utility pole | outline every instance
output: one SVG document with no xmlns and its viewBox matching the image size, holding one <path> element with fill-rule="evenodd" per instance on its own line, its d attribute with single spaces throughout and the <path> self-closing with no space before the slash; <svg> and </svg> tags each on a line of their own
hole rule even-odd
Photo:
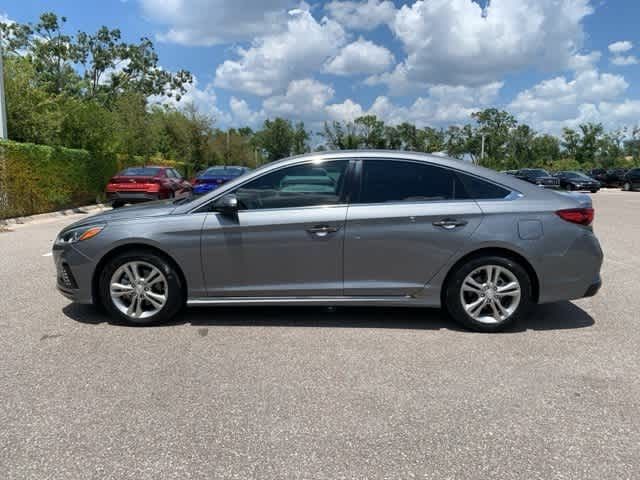
<svg viewBox="0 0 640 480">
<path fill-rule="evenodd" d="M 481 148 L 480 161 L 484 160 L 485 152 L 485 140 L 486 136 L 484 132 L 483 131 L 481 138 Z"/>
<path fill-rule="evenodd" d="M 8 138 L 7 131 L 7 124 L 6 111 L 5 100 L 4 81 L 3 58 L 3 37 L 0 31 L 0 140 L 5 140 Z"/>
<path fill-rule="evenodd" d="M 3 36 L 0 30 L 0 140 L 4 140 L 8 139 L 7 130 L 6 109 L 5 104 L 4 80 L 3 59 Z M 7 175 L 7 167 L 4 147 L 0 145 L 0 212 L 8 210 L 9 205 L 9 201 Z"/>
</svg>

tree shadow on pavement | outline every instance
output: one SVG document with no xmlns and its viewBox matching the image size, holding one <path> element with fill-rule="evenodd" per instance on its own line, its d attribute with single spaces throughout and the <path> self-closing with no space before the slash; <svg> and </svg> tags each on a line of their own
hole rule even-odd
<svg viewBox="0 0 640 480">
<path fill-rule="evenodd" d="M 314 327 L 319 328 L 380 328 L 426 330 L 438 330 L 442 329 L 464 331 L 446 313 L 439 309 L 427 308 L 355 307 L 339 307 L 335 308 L 290 306 L 284 307 L 272 306 L 264 307 L 212 307 L 188 308 L 179 313 L 173 321 L 153 328 L 158 328 L 184 324 L 213 327 L 222 326 Z M 508 328 L 505 333 L 515 333 L 530 330 L 542 331 L 585 328 L 594 325 L 595 321 L 587 312 L 571 302 L 559 302 L 552 304 L 535 306 L 527 318 Z M 96 307 L 71 303 L 63 308 L 63 313 L 72 320 L 87 324 L 114 323 L 104 311 Z"/>
</svg>

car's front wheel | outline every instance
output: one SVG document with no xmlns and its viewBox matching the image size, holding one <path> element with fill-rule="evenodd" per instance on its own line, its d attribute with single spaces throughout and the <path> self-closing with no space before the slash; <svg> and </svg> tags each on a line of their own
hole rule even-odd
<svg viewBox="0 0 640 480">
<path fill-rule="evenodd" d="M 142 250 L 125 252 L 116 256 L 107 263 L 100 274 L 99 284 L 101 301 L 112 317 L 126 323 L 138 325 L 148 325 L 168 321 L 181 309 L 184 300 L 183 288 L 180 277 L 172 264 L 161 256 L 151 252 Z"/>
<path fill-rule="evenodd" d="M 625 182 L 623 185 L 623 190 L 626 191 L 630 191 L 632 190 L 630 182 Z"/>
<path fill-rule="evenodd" d="M 500 256 L 481 256 L 470 260 L 453 271 L 445 287 L 444 298 L 447 311 L 456 321 L 473 330 L 484 332 L 494 332 L 502 330 L 524 316 L 532 304 L 532 285 L 527 271 L 517 262 L 509 258 Z"/>
</svg>

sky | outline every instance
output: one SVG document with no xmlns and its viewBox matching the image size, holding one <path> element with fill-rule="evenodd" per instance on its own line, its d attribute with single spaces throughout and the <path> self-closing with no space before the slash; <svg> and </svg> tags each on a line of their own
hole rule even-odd
<svg viewBox="0 0 640 480">
<path fill-rule="evenodd" d="M 319 129 L 324 121 L 348 121 L 365 114 L 374 114 L 391 124 L 407 121 L 424 127 L 469 123 L 471 112 L 488 107 L 504 108 L 539 131 L 553 133 L 587 122 L 602 122 L 608 129 L 640 125 L 640 0 L 326 0 L 104 0 L 99 2 L 70 0 L 0 0 L 0 18 L 33 23 L 44 10 L 68 17 L 68 31 L 94 31 L 103 25 L 120 28 L 126 41 L 135 41 L 144 36 L 154 40 L 163 69 L 192 71 L 195 81 L 182 101 L 194 102 L 201 111 L 213 117 L 217 126 L 258 126 L 267 118 L 279 116 L 306 123 L 309 127 Z"/>
</svg>

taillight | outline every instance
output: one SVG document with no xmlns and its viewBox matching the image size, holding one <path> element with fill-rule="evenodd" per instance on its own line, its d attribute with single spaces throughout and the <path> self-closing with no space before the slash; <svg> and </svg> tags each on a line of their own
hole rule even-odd
<svg viewBox="0 0 640 480">
<path fill-rule="evenodd" d="M 557 211 L 556 214 L 561 218 L 566 221 L 577 224 L 588 226 L 593 222 L 595 213 L 593 208 L 576 208 L 574 209 L 566 209 Z"/>
</svg>

